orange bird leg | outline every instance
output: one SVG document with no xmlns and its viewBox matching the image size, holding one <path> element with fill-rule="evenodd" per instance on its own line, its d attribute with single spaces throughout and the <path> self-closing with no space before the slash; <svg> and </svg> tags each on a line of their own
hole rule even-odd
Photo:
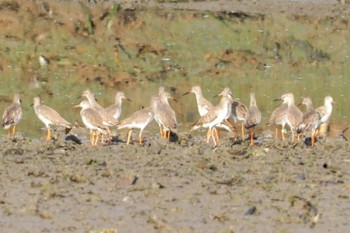
<svg viewBox="0 0 350 233">
<path fill-rule="evenodd" d="M 313 148 L 315 144 L 315 133 L 313 130 L 311 133 L 311 144 Z"/>
<path fill-rule="evenodd" d="M 15 124 L 12 128 L 12 135 L 14 135 L 16 130 L 16 126 Z"/>
<path fill-rule="evenodd" d="M 276 126 L 275 131 L 275 136 L 274 134 L 276 140 L 278 137 L 278 128 Z M 283 134 L 283 133 L 282 132 L 282 134 Z"/>
<path fill-rule="evenodd" d="M 171 131 L 169 131 L 171 130 L 167 131 L 167 139 L 170 140 Z"/>
<path fill-rule="evenodd" d="M 129 145 L 131 136 L 132 134 L 132 129 L 130 129 L 128 135 L 127 141 L 126 144 Z"/>
<path fill-rule="evenodd" d="M 215 133 L 214 130 L 211 130 L 211 136 L 214 144 L 213 147 L 217 147 L 218 144 L 217 143 L 215 139 L 214 134 Z M 214 127 L 214 129 L 215 129 L 215 128 Z"/>
<path fill-rule="evenodd" d="M 210 141 L 210 139 L 211 135 L 210 137 L 211 133 L 211 129 L 209 128 L 207 132 L 207 138 L 206 142 L 209 143 Z"/>
<path fill-rule="evenodd" d="M 252 130 L 250 133 L 250 145 L 254 145 L 254 133 Z"/>
<path fill-rule="evenodd" d="M 51 131 L 49 127 L 47 133 L 47 138 L 46 139 L 47 141 L 51 139 Z"/>
<path fill-rule="evenodd" d="M 142 131 L 143 133 L 142 129 L 139 134 L 139 144 L 142 144 Z"/>
</svg>

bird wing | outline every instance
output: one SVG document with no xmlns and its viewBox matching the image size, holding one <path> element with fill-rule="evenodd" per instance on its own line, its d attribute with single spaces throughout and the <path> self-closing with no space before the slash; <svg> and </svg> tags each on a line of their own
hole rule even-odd
<svg viewBox="0 0 350 233">
<path fill-rule="evenodd" d="M 253 107 L 250 107 L 247 113 L 246 119 L 245 122 L 245 128 L 249 129 L 250 128 L 254 127 L 261 122 L 261 118 L 262 118 L 260 110 L 255 106 L 251 106 Z"/>
<path fill-rule="evenodd" d="M 17 104 L 13 104 L 6 108 L 3 114 L 2 121 L 3 119 L 3 126 L 7 125 L 14 124 L 20 120 L 22 116 L 22 111 L 21 107 Z"/>
<path fill-rule="evenodd" d="M 55 126 L 56 125 L 61 125 L 66 127 L 70 127 L 71 124 L 62 117 L 57 111 L 52 108 L 45 105 L 40 105 L 39 107 L 38 105 L 37 111 L 46 118 L 49 118 Z"/>
<path fill-rule="evenodd" d="M 236 117 L 240 119 L 245 119 L 248 111 L 248 108 L 242 103 L 236 100 L 234 102 L 233 100 L 231 107 L 232 105 L 231 112 L 232 110 L 232 114 L 235 118 Z"/>
</svg>

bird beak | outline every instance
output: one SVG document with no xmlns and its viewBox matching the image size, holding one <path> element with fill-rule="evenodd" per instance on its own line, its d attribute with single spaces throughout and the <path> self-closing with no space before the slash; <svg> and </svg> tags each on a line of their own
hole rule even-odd
<svg viewBox="0 0 350 233">
<path fill-rule="evenodd" d="M 187 93 L 182 94 L 182 96 L 188 95 L 190 92 L 185 92 Z"/>
<path fill-rule="evenodd" d="M 77 99 L 81 99 L 83 97 L 81 95 L 77 97 Z"/>
<path fill-rule="evenodd" d="M 80 106 L 81 105 L 77 105 L 73 106 L 73 108 L 79 108 Z"/>
<path fill-rule="evenodd" d="M 337 105 L 337 104 L 333 99 L 332 104 Z"/>
<path fill-rule="evenodd" d="M 34 104 L 35 103 L 31 103 L 30 106 L 32 107 Z"/>
<path fill-rule="evenodd" d="M 128 98 L 126 98 L 127 101 L 132 102 L 132 100 Z"/>
<path fill-rule="evenodd" d="M 276 98 L 278 99 L 274 99 L 273 101 L 281 101 L 283 99 L 280 98 Z"/>
<path fill-rule="evenodd" d="M 297 104 L 298 107 L 302 105 L 302 102 L 298 103 L 300 104 Z"/>
</svg>

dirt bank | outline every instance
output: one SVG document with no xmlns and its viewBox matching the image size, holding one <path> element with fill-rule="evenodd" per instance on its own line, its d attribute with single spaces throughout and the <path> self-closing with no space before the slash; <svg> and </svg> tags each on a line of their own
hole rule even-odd
<svg viewBox="0 0 350 233">
<path fill-rule="evenodd" d="M 224 139 L 219 148 L 213 149 L 200 138 L 181 135 L 178 143 L 170 143 L 147 134 L 145 145 L 126 145 L 122 142 L 91 148 L 87 143 L 80 145 L 70 141 L 59 140 L 46 143 L 17 136 L 13 141 L 1 142 L 0 179 L 1 184 L 0 199 L 0 227 L 5 232 L 256 232 L 343 232 L 348 229 L 350 180 L 348 171 L 350 147 L 348 143 L 335 139 L 327 139 L 318 143 L 316 148 L 308 148 L 302 143 L 293 144 L 265 139 L 263 145 L 249 147 L 247 143 L 233 145 L 231 140 Z"/>
</svg>

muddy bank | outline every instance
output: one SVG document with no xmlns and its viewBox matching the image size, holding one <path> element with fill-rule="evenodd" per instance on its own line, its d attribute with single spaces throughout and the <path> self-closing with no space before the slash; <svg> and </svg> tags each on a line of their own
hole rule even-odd
<svg viewBox="0 0 350 233">
<path fill-rule="evenodd" d="M 79 145 L 72 141 L 65 141 L 61 139 L 47 143 L 18 136 L 12 140 L 1 142 L 0 173 L 0 225 L 2 230 L 8 232 L 205 232 L 343 232 L 348 229 L 350 180 L 348 172 L 350 147 L 347 142 L 328 138 L 319 142 L 316 148 L 310 148 L 301 143 L 294 144 L 266 139 L 263 144 L 251 147 L 246 143 L 235 145 L 228 139 L 223 139 L 219 148 L 214 149 L 203 141 L 203 137 L 190 137 L 186 135 L 179 135 L 180 140 L 176 143 L 170 143 L 146 133 L 144 145 L 126 145 L 122 142 L 91 148 L 87 143 Z"/>
<path fill-rule="evenodd" d="M 346 15 L 350 14 L 349 2 L 345 0 L 310 0 L 306 1 L 276 0 L 278 1 L 261 0 L 257 1 L 253 0 L 242 1 L 238 0 L 221 0 L 215 1 L 181 0 L 177 1 L 157 0 L 148 0 L 144 1 L 132 1 L 127 3 L 134 7 L 142 7 L 149 8 L 151 7 L 161 9 L 195 10 L 204 11 L 218 11 L 241 12 L 252 14 L 257 14 L 270 15 L 277 14 L 294 15 L 318 17 Z"/>
</svg>

